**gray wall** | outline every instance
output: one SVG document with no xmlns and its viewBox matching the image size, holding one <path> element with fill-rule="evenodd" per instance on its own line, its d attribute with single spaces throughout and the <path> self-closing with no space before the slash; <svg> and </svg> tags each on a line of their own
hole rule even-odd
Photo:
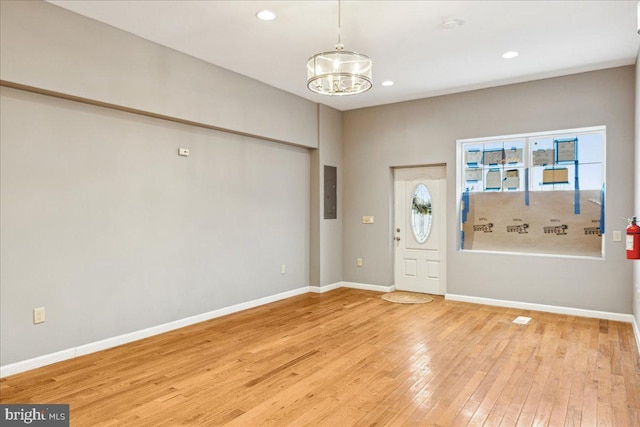
<svg viewBox="0 0 640 427">
<path fill-rule="evenodd" d="M 320 104 L 318 108 L 319 120 L 319 128 L 318 149 L 313 151 L 311 155 L 311 220 L 310 285 L 318 287 L 337 283 L 342 281 L 342 182 L 343 178 L 342 141 L 342 112 Z M 337 212 L 336 219 L 324 219 L 324 165 L 337 167 Z"/>
<path fill-rule="evenodd" d="M 0 285 L 0 365 L 7 364 L 309 285 L 310 215 L 310 148 L 318 145 L 318 106 L 305 100 L 43 2 L 4 1 L 0 3 L 0 78 L 8 83 L 33 87 L 34 92 L 51 91 L 88 102 L 108 103 L 122 110 L 134 109 L 196 124 L 191 126 L 3 87 L 1 92 Z M 47 323 L 32 325 L 32 308 L 46 306 Z M 191 149 L 190 158 L 177 156 L 179 146 Z M 280 264 L 286 264 L 286 274 L 280 274 Z M 221 132 L 197 126 L 221 128 Z"/>
<path fill-rule="evenodd" d="M 448 293 L 623 313 L 631 313 L 632 264 L 626 261 L 623 243 L 612 243 L 610 230 L 624 230 L 622 219 L 634 208 L 629 189 L 633 174 L 634 115 L 634 65 L 605 70 L 352 111 L 344 112 L 344 193 L 349 196 L 344 198 L 343 269 L 344 280 L 387 286 L 393 284 L 392 251 L 390 230 L 392 189 L 390 168 L 396 166 L 447 163 L 448 214 L 447 247 Z M 461 139 L 583 127 L 595 125 L 607 125 L 607 195 L 605 260 L 574 259 L 460 252 L 456 250 L 457 202 L 455 198 L 456 140 Z M 361 224 L 361 215 L 374 215 L 376 224 L 365 226 Z M 358 269 L 354 263 L 357 257 L 364 258 L 364 266 Z"/>
<path fill-rule="evenodd" d="M 343 185 L 342 134 L 342 112 L 320 104 L 320 114 L 319 121 L 320 169 L 321 197 L 320 212 L 324 214 L 324 165 L 337 167 L 337 219 L 321 219 L 320 224 L 320 233 L 322 240 L 320 255 L 321 264 L 320 275 L 320 282 L 322 286 L 342 281 L 342 249 L 343 193 L 342 189 Z"/>
<path fill-rule="evenodd" d="M 2 87 L 0 102 L 0 172 L 1 267 L 0 308 L 0 357 L 2 365 L 145 328 L 308 285 L 309 221 L 309 149 L 263 141 L 144 117 Z M 46 306 L 47 321 L 40 325 L 32 325 L 32 308 Z M 177 156 L 178 147 L 190 148 L 190 157 Z M 286 275 L 280 275 L 280 264 L 286 264 Z"/>
<path fill-rule="evenodd" d="M 223 129 L 309 147 L 317 147 L 316 104 L 248 78 L 151 42 L 141 38 L 42 1 L 4 1 L 0 1 L 0 42 L 0 77 L 6 81 L 204 124 Z"/>
</svg>

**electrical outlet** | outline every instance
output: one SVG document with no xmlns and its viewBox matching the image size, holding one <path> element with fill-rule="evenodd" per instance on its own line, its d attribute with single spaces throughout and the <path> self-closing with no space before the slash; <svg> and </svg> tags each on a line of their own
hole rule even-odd
<svg viewBox="0 0 640 427">
<path fill-rule="evenodd" d="M 362 223 L 365 224 L 373 224 L 374 222 L 374 217 L 372 216 L 363 216 L 362 219 Z"/>
<path fill-rule="evenodd" d="M 286 274 L 286 266 L 287 265 L 283 264 L 281 266 L 281 274 Z"/>
<path fill-rule="evenodd" d="M 357 267 L 362 267 L 363 265 L 363 259 L 361 258 L 357 258 L 356 263 Z"/>
<path fill-rule="evenodd" d="M 44 323 L 45 321 L 45 310 L 44 306 L 39 308 L 34 308 L 33 311 L 33 323 L 35 324 Z"/>
</svg>

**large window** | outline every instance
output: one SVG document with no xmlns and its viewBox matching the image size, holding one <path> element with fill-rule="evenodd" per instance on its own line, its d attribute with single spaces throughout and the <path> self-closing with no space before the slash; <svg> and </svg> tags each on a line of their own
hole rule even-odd
<svg viewBox="0 0 640 427">
<path fill-rule="evenodd" d="M 604 209 L 604 159 L 606 134 L 604 126 L 588 128 L 502 137 L 462 140 L 458 140 L 458 189 L 460 204 L 460 250 L 471 250 L 599 257 L 603 257 Z"/>
</svg>

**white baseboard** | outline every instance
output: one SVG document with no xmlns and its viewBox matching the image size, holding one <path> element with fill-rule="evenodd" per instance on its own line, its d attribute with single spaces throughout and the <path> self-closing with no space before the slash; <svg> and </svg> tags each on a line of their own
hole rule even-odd
<svg viewBox="0 0 640 427">
<path fill-rule="evenodd" d="M 341 282 L 340 281 L 341 287 L 373 291 L 385 293 L 392 292 L 396 289 L 394 285 L 389 286 L 375 285 L 366 284 L 351 282 L 343 282 L 345 281 Z"/>
<path fill-rule="evenodd" d="M 513 308 L 571 315 L 583 317 L 587 317 L 617 321 L 631 323 L 635 320 L 632 314 L 627 314 L 608 312 L 590 310 L 567 307 L 547 305 L 514 301 L 494 299 L 470 296 L 451 294 L 446 293 L 445 298 L 451 300 L 479 304 Z"/>
<path fill-rule="evenodd" d="M 103 350 L 138 340 L 170 331 L 201 322 L 263 305 L 309 292 L 310 288 L 305 286 L 300 288 L 257 299 L 178 320 L 137 331 L 86 344 L 7 365 L 0 366 L 0 378 L 30 370 L 54 363 Z"/>
<path fill-rule="evenodd" d="M 241 311 L 309 292 L 321 293 L 344 287 L 369 290 L 381 292 L 390 292 L 394 289 L 393 285 L 388 287 L 348 282 L 338 282 L 333 284 L 327 285 L 321 287 L 309 286 L 246 302 L 208 312 L 156 326 L 90 343 L 6 365 L 0 367 L 0 378 L 12 375 L 62 361 L 85 355 L 135 341 L 208 320 Z"/>
<path fill-rule="evenodd" d="M 633 319 L 632 323 L 635 337 L 636 343 L 638 349 L 639 355 L 640 353 L 640 324 L 639 326 L 634 316 Z"/>
<path fill-rule="evenodd" d="M 385 293 L 391 292 L 395 290 L 395 286 L 387 286 L 375 285 L 352 282 L 338 282 L 320 287 L 314 286 L 309 287 L 310 292 L 318 293 L 322 293 L 341 288 L 349 288 L 374 291 Z"/>
<path fill-rule="evenodd" d="M 309 286 L 309 291 L 315 293 L 322 293 L 337 289 L 341 287 L 341 283 L 343 282 L 337 282 L 332 284 L 331 284 L 318 287 L 319 286 Z"/>
<path fill-rule="evenodd" d="M 322 293 L 343 287 L 387 293 L 395 290 L 394 285 L 388 286 L 374 285 L 351 282 L 339 282 L 319 287 L 313 286 L 304 287 L 238 304 L 141 330 L 48 354 L 11 364 L 0 366 L 0 378 L 12 375 L 55 363 L 117 346 L 187 326 L 277 301 L 309 292 Z M 640 331 L 635 318 L 631 315 L 528 303 L 451 294 L 446 294 L 445 298 L 451 300 L 481 304 L 515 308 L 613 320 L 632 323 L 637 345 L 640 353 Z"/>
</svg>

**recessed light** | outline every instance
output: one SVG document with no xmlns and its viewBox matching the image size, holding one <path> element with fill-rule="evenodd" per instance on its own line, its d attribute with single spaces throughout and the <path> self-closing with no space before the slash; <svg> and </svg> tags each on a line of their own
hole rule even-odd
<svg viewBox="0 0 640 427">
<path fill-rule="evenodd" d="M 259 20 L 266 21 L 271 21 L 275 19 L 276 17 L 275 13 L 268 10 L 264 10 L 257 13 L 256 16 Z"/>
<path fill-rule="evenodd" d="M 512 59 L 520 55 L 519 54 L 519 53 L 515 51 L 509 51 L 504 53 L 503 53 L 501 57 L 504 59 Z"/>
<path fill-rule="evenodd" d="M 388 81 L 383 81 L 381 84 L 381 86 L 387 87 L 395 85 L 394 84 L 394 82 L 390 80 L 386 80 Z"/>
</svg>

